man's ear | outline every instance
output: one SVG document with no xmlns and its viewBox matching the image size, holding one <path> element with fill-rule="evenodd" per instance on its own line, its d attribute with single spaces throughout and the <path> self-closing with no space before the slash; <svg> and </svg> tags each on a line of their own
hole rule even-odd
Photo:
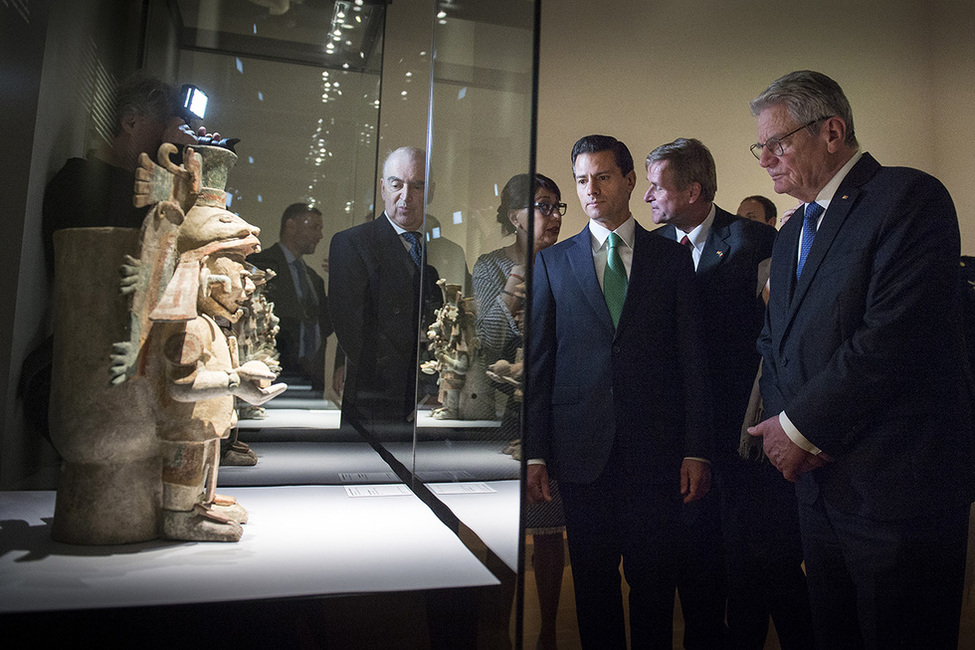
<svg viewBox="0 0 975 650">
<path fill-rule="evenodd" d="M 828 150 L 830 153 L 834 153 L 840 149 L 845 144 L 846 130 L 846 125 L 844 120 L 838 116 L 832 116 L 825 121 L 822 127 L 825 133 Z"/>
<path fill-rule="evenodd" d="M 635 188 L 636 182 L 636 178 L 635 171 L 631 170 L 624 178 L 627 185 L 628 190 L 632 193 Z"/>
<path fill-rule="evenodd" d="M 140 117 L 139 113 L 134 110 L 128 110 L 123 115 L 121 119 L 121 127 L 124 132 L 130 133 L 136 130 Z"/>
<path fill-rule="evenodd" d="M 701 195 L 701 184 L 698 182 L 691 182 L 688 187 L 689 195 L 689 203 L 695 203 L 700 199 Z"/>
</svg>

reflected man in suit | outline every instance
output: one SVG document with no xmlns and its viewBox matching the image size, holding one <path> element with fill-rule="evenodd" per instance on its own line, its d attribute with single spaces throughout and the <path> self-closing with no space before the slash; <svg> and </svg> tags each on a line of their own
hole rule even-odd
<svg viewBox="0 0 975 650">
<path fill-rule="evenodd" d="M 826 648 L 957 647 L 969 510 L 973 492 L 971 376 L 965 363 L 958 277 L 960 237 L 954 205 L 940 181 L 916 169 L 883 166 L 858 147 L 850 105 L 838 83 L 821 73 L 800 70 L 776 80 L 751 103 L 759 140 L 751 149 L 773 180 L 775 192 L 792 195 L 804 204 L 780 231 L 772 256 L 769 306 L 759 345 L 763 360 L 761 390 L 767 418 L 749 431 L 763 436 L 765 453 L 787 479 L 795 481 L 817 647 Z"/>
<path fill-rule="evenodd" d="M 325 354 L 327 338 L 332 331 L 323 279 L 303 261 L 304 256 L 313 254 L 322 236 L 322 212 L 306 203 L 296 203 L 287 207 L 281 217 L 279 242 L 262 252 L 249 256 L 248 261 L 261 269 L 271 269 L 277 275 L 266 284 L 267 299 L 274 304 L 274 313 L 280 320 L 277 345 L 284 376 L 298 376 L 311 384 L 314 390 L 324 390 Z"/>
<path fill-rule="evenodd" d="M 676 566 L 677 525 L 681 502 L 702 498 L 709 488 L 712 439 L 705 352 L 690 252 L 675 242 L 653 236 L 635 222 L 628 205 L 636 180 L 632 157 L 624 144 L 609 136 L 592 135 L 580 139 L 572 149 L 573 172 L 580 201 L 590 221 L 579 234 L 538 253 L 535 261 L 526 364 L 530 374 L 526 391 L 525 445 L 528 498 L 536 502 L 549 499 L 548 472 L 561 483 L 581 640 L 585 648 L 626 648 L 619 565 L 621 559 L 629 590 L 630 631 L 633 647 L 671 648 Z"/>
<path fill-rule="evenodd" d="M 727 574 L 727 618 L 730 647 L 762 649 L 765 644 L 771 612 L 783 648 L 803 648 L 811 646 L 811 627 L 807 590 L 801 566 L 802 559 L 794 487 L 767 463 L 743 460 L 738 453 L 742 425 L 760 359 L 755 345 L 764 321 L 765 304 L 760 296 L 777 231 L 773 227 L 730 214 L 713 203 L 718 183 L 713 155 L 700 140 L 681 138 L 652 150 L 646 161 L 648 188 L 645 198 L 652 208 L 654 223 L 665 225 L 653 232 L 691 248 L 703 306 L 716 435 L 712 467 L 716 488 L 703 500 L 685 505 L 682 514 L 682 550 L 678 587 L 685 623 L 684 648 L 718 648 L 724 644 L 725 580 Z"/>
<path fill-rule="evenodd" d="M 426 264 L 423 237 L 425 174 L 425 151 L 414 147 L 402 147 L 390 153 L 385 160 L 380 184 L 385 210 L 378 218 L 336 233 L 331 240 L 329 259 L 329 291 L 334 329 L 342 352 L 346 355 L 346 376 L 342 407 L 342 422 L 366 426 L 391 426 L 399 430 L 412 419 L 416 405 L 418 337 L 433 319 L 433 313 L 442 303 L 442 293 L 436 285 L 437 271 Z M 422 329 L 417 327 L 422 318 Z"/>
</svg>

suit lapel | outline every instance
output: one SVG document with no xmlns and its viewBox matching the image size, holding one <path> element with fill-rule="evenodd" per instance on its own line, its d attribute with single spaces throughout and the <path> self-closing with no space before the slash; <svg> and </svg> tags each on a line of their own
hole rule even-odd
<svg viewBox="0 0 975 650">
<path fill-rule="evenodd" d="M 633 313 L 638 302 L 637 297 L 631 292 L 631 288 L 647 286 L 646 274 L 650 273 L 649 244 L 648 239 L 652 234 L 636 222 L 634 235 L 633 254 L 629 278 L 627 296 L 623 306 L 616 332 L 617 337 L 633 318 L 637 318 L 638 314 Z M 605 310 L 608 317 L 608 307 Z M 669 235 L 673 238 L 673 232 Z"/>
<path fill-rule="evenodd" d="M 280 313 L 300 313 L 301 308 L 296 290 L 292 273 L 281 243 L 275 243 L 268 251 L 268 256 L 275 260 L 282 275 L 275 289 L 274 301 L 279 304 Z"/>
<path fill-rule="evenodd" d="M 696 275 L 703 275 L 720 265 L 724 258 L 729 252 L 731 248 L 729 240 L 730 234 L 731 215 L 718 208 L 716 215 L 709 232 L 696 271 Z"/>
<path fill-rule="evenodd" d="M 791 271 L 790 286 L 795 288 L 790 303 L 789 320 L 790 324 L 803 300 L 842 227 L 849 215 L 860 193 L 860 187 L 879 170 L 880 166 L 869 154 L 864 154 L 837 189 L 823 217 L 812 246 L 806 259 L 801 277 L 796 281 L 795 272 L 797 262 L 799 233 L 802 229 L 801 222 L 795 228 L 791 262 L 789 266 Z"/>
<path fill-rule="evenodd" d="M 597 316 L 600 322 L 613 329 L 612 320 L 596 275 L 592 252 L 591 234 L 587 225 L 582 231 L 570 240 L 571 244 L 566 251 L 567 260 L 574 276 L 582 290 L 583 295 Z M 624 313 L 627 308 L 624 303 Z"/>
</svg>

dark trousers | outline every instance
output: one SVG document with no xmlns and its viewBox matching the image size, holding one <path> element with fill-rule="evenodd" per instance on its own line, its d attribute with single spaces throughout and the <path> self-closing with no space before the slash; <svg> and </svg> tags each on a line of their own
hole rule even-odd
<svg viewBox="0 0 975 650">
<path fill-rule="evenodd" d="M 802 568 L 802 549 L 795 487 L 769 462 L 731 460 L 717 465 L 715 473 L 721 504 L 721 513 L 728 573 L 728 595 L 727 614 L 729 647 L 738 650 L 760 650 L 765 646 L 770 616 L 774 623 L 783 650 L 805 650 L 813 647 L 811 615 L 806 577 Z"/>
<path fill-rule="evenodd" d="M 725 625 L 726 594 L 725 559 L 721 528 L 720 501 L 717 484 L 713 482 L 711 491 L 701 500 L 682 505 L 679 530 L 679 571 L 677 589 L 684 621 L 684 632 L 683 645 L 686 650 L 718 650 L 725 647 L 727 631 Z"/>
<path fill-rule="evenodd" d="M 677 527 L 680 504 L 676 485 L 635 484 L 622 478 L 619 471 L 611 467 L 592 484 L 560 483 L 566 520 L 567 538 L 571 562 L 580 635 L 583 647 L 593 649 L 626 649 L 626 640 L 619 565 L 622 558 L 624 576 L 629 586 L 629 617 L 632 648 L 672 648 L 674 595 L 676 584 L 676 557 Z"/>
<path fill-rule="evenodd" d="M 823 649 L 862 648 L 879 649 L 902 648 L 957 649 L 964 578 L 969 505 L 947 507 L 913 518 L 895 521 L 880 521 L 838 511 L 820 498 L 813 503 L 800 505 L 800 520 L 812 607 L 816 646 Z"/>
</svg>

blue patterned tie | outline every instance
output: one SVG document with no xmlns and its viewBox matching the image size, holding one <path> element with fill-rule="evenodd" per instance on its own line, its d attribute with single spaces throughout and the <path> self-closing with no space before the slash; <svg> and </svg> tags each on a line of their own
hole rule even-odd
<svg viewBox="0 0 975 650">
<path fill-rule="evenodd" d="M 610 232 L 608 240 L 608 253 L 606 266 L 604 270 L 603 283 L 604 295 L 614 326 L 618 325 L 627 290 L 627 278 L 626 271 L 618 250 L 621 239 L 615 232 Z"/>
<path fill-rule="evenodd" d="M 406 231 L 402 235 L 411 245 L 409 252 L 411 257 L 418 268 L 422 266 L 422 238 L 420 232 Z"/>
<path fill-rule="evenodd" d="M 797 280 L 801 275 L 803 267 L 816 235 L 818 221 L 820 216 L 825 209 L 817 203 L 813 202 L 806 205 L 802 234 L 802 239 L 796 273 Z"/>
</svg>

